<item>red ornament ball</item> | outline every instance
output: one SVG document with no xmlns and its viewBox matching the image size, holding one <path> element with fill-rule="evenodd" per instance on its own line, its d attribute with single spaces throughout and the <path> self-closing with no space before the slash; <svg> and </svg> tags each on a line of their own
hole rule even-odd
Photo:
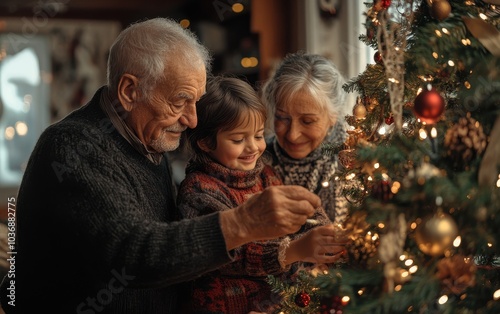
<svg viewBox="0 0 500 314">
<path fill-rule="evenodd" d="M 444 111 L 445 107 L 445 101 L 443 97 L 433 88 L 423 90 L 415 99 L 413 109 L 415 116 L 423 122 L 429 124 L 433 124 L 437 122 L 440 118 Z"/>
<path fill-rule="evenodd" d="M 297 294 L 294 300 L 295 304 L 300 307 L 307 307 L 309 304 L 311 299 L 310 295 L 305 292 L 300 292 L 302 293 Z"/>
<path fill-rule="evenodd" d="M 376 51 L 374 55 L 374 61 L 378 64 L 383 64 L 383 59 L 381 53 L 378 51 Z"/>
<path fill-rule="evenodd" d="M 394 117 L 391 115 L 387 117 L 386 116 L 385 123 L 388 125 L 392 125 L 394 122 Z"/>
</svg>

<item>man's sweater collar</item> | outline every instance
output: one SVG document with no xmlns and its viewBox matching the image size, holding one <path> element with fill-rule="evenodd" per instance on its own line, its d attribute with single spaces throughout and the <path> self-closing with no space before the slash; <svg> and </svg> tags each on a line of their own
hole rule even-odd
<svg viewBox="0 0 500 314">
<path fill-rule="evenodd" d="M 109 90 L 106 85 L 101 91 L 100 104 L 101 109 L 107 114 L 111 121 L 113 125 L 122 136 L 140 153 L 146 157 L 152 162 L 157 165 L 161 163 L 163 155 L 162 153 L 154 152 L 147 149 L 147 148 L 139 139 L 134 133 L 126 124 L 124 120 L 120 115 L 117 110 L 123 107 L 119 106 L 118 108 L 118 101 L 112 101 L 109 95 Z"/>
</svg>

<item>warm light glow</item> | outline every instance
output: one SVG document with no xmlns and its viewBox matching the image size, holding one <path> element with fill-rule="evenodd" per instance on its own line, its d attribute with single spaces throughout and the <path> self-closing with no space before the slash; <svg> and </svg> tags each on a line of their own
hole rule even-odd
<svg viewBox="0 0 500 314">
<path fill-rule="evenodd" d="M 251 62 L 249 58 L 245 57 L 241 59 L 241 63 L 240 61 L 242 67 L 247 68 L 251 66 Z"/>
<path fill-rule="evenodd" d="M 241 63 L 242 67 L 246 68 L 255 67 L 258 65 L 258 59 L 255 57 L 245 57 L 241 59 Z"/>
<path fill-rule="evenodd" d="M 388 78 L 389 81 L 395 84 L 399 84 L 399 81 L 397 79 L 390 77 L 392 78 Z"/>
<path fill-rule="evenodd" d="M 461 243 L 461 237 L 459 236 L 457 236 L 454 241 L 453 244 L 454 247 L 459 247 Z"/>
<path fill-rule="evenodd" d="M 480 13 L 479 16 L 481 19 L 486 20 L 489 18 L 483 13 Z"/>
<path fill-rule="evenodd" d="M 493 294 L 493 299 L 495 300 L 499 300 L 500 298 L 500 289 L 498 290 L 496 290 Z"/>
<path fill-rule="evenodd" d="M 467 89 L 470 89 L 471 88 L 471 84 L 467 81 L 466 82 L 465 80 L 464 85 Z"/>
<path fill-rule="evenodd" d="M 418 270 L 418 266 L 416 265 L 413 266 L 409 268 L 409 272 L 413 274 Z"/>
<path fill-rule="evenodd" d="M 445 28 L 443 26 L 442 31 L 444 34 L 449 34 L 449 31 Z"/>
<path fill-rule="evenodd" d="M 398 285 L 394 287 L 395 292 L 396 291 L 400 291 L 402 289 L 402 285 Z"/>
<path fill-rule="evenodd" d="M 442 305 L 443 304 L 445 304 L 448 300 L 448 296 L 446 295 L 441 296 L 438 300 L 438 303 Z"/>
<path fill-rule="evenodd" d="M 431 133 L 430 134 L 432 138 L 436 138 L 437 136 L 437 130 L 434 126 L 431 130 Z"/>
<path fill-rule="evenodd" d="M 455 65 L 454 61 L 450 60 L 448 62 L 449 67 L 450 66 L 455 66 Z"/>
<path fill-rule="evenodd" d="M 440 31 L 436 29 L 435 32 L 438 37 L 442 37 L 442 33 Z"/>
<path fill-rule="evenodd" d="M 385 228 L 385 224 L 383 222 L 379 222 L 378 225 L 379 228 L 381 229 Z"/>
<path fill-rule="evenodd" d="M 405 254 L 401 254 L 403 255 L 400 255 L 399 259 L 401 260 L 399 261 L 404 261 L 406 259 L 406 255 Z"/>
<path fill-rule="evenodd" d="M 432 55 L 436 60 L 439 56 L 437 52 L 433 52 Z"/>
<path fill-rule="evenodd" d="M 373 166 L 376 170 L 377 169 L 381 166 L 380 165 L 377 161 L 376 164 L 375 162 Z"/>
<path fill-rule="evenodd" d="M 190 26 L 190 21 L 187 19 L 183 19 L 178 23 L 182 26 L 180 27 L 187 28 Z"/>
<path fill-rule="evenodd" d="M 492 247 L 493 246 L 492 243 L 487 243 L 488 247 Z"/>
<path fill-rule="evenodd" d="M 417 223 L 416 222 L 412 222 L 410 225 L 410 227 L 413 231 L 414 230 L 417 228 Z"/>
<path fill-rule="evenodd" d="M 425 130 L 424 129 L 420 129 L 419 132 L 419 137 L 422 141 L 423 140 L 427 138 L 427 134 Z"/>
<path fill-rule="evenodd" d="M 413 262 L 415 262 L 411 259 L 407 259 L 409 260 L 406 260 L 404 264 L 406 265 L 404 266 L 409 266 L 413 265 Z"/>
<path fill-rule="evenodd" d="M 329 182 L 328 181 L 324 181 L 323 183 L 322 181 L 322 186 L 324 187 L 328 187 L 329 186 Z"/>
<path fill-rule="evenodd" d="M 391 187 L 391 191 L 393 194 L 397 194 L 401 186 L 401 184 L 397 181 L 393 182 L 393 183 Z"/>
<path fill-rule="evenodd" d="M 378 131 L 379 134 L 381 135 L 385 135 L 387 132 L 385 127 L 383 125 Z"/>
<path fill-rule="evenodd" d="M 252 67 L 256 67 L 257 66 L 259 62 L 257 58 L 255 57 L 250 57 L 251 65 Z"/>
<path fill-rule="evenodd" d="M 342 296 L 341 302 L 342 300 L 342 305 L 347 305 L 347 304 L 350 300 L 349 296 L 344 296 L 343 298 Z"/>
<path fill-rule="evenodd" d="M 15 127 L 16 131 L 19 136 L 25 136 L 28 132 L 28 127 L 26 123 L 21 121 L 17 121 L 19 122 L 16 122 Z"/>
<path fill-rule="evenodd" d="M 347 175 L 346 178 L 347 180 L 351 180 L 355 178 L 356 174 L 355 173 L 351 173 Z"/>
<path fill-rule="evenodd" d="M 234 3 L 232 6 L 232 8 L 233 12 L 237 13 L 241 13 L 244 9 L 244 8 L 243 4 L 239 3 Z"/>
<path fill-rule="evenodd" d="M 404 271 L 401 273 L 401 277 L 404 278 L 408 277 L 410 274 L 408 271 Z"/>
<path fill-rule="evenodd" d="M 359 290 L 358 291 L 358 295 L 362 295 L 363 294 L 363 290 L 361 289 Z"/>
<path fill-rule="evenodd" d="M 12 140 L 14 137 L 16 132 L 15 131 L 14 127 L 10 126 L 6 128 L 4 134 L 6 140 Z"/>
</svg>

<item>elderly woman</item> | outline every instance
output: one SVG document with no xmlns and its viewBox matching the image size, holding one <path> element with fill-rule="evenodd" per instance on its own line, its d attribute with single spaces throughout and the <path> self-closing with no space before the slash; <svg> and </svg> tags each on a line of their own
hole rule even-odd
<svg viewBox="0 0 500 314">
<path fill-rule="evenodd" d="M 335 145 L 343 143 L 347 138 L 345 116 L 352 111 L 345 101 L 346 95 L 342 88 L 344 79 L 339 71 L 333 63 L 320 55 L 301 53 L 288 54 L 277 68 L 275 72 L 264 85 L 261 91 L 263 100 L 267 105 L 269 111 L 268 116 L 269 129 L 274 133 L 268 140 L 267 150 L 271 152 L 273 159 L 273 166 L 286 185 L 293 184 L 303 186 L 320 197 L 324 207 L 331 220 L 337 223 L 341 223 L 345 220 L 347 213 L 347 201 L 341 194 L 341 189 L 338 183 L 334 179 L 334 175 L 338 168 L 337 156 L 324 153 L 321 145 L 328 143 Z"/>
</svg>

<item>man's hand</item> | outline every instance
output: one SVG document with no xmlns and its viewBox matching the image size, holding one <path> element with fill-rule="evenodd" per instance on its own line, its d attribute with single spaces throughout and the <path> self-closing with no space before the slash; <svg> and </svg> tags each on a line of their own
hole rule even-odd
<svg viewBox="0 0 500 314">
<path fill-rule="evenodd" d="M 307 218 L 313 215 L 316 208 L 322 204 L 318 196 L 299 186 L 274 186 L 266 189 L 261 193 L 251 197 L 243 204 L 234 209 L 221 212 L 220 217 L 221 228 L 226 240 L 226 246 L 228 250 L 233 249 L 246 243 L 258 240 L 265 240 L 277 238 L 287 234 L 296 233 L 305 222 Z"/>
<path fill-rule="evenodd" d="M 287 265 L 297 261 L 308 262 L 319 264 L 327 264 L 336 262 L 342 255 L 346 248 L 345 245 L 350 241 L 341 228 L 336 227 L 332 224 L 313 228 L 303 236 L 291 242 L 289 247 L 286 252 L 284 263 Z"/>
</svg>

